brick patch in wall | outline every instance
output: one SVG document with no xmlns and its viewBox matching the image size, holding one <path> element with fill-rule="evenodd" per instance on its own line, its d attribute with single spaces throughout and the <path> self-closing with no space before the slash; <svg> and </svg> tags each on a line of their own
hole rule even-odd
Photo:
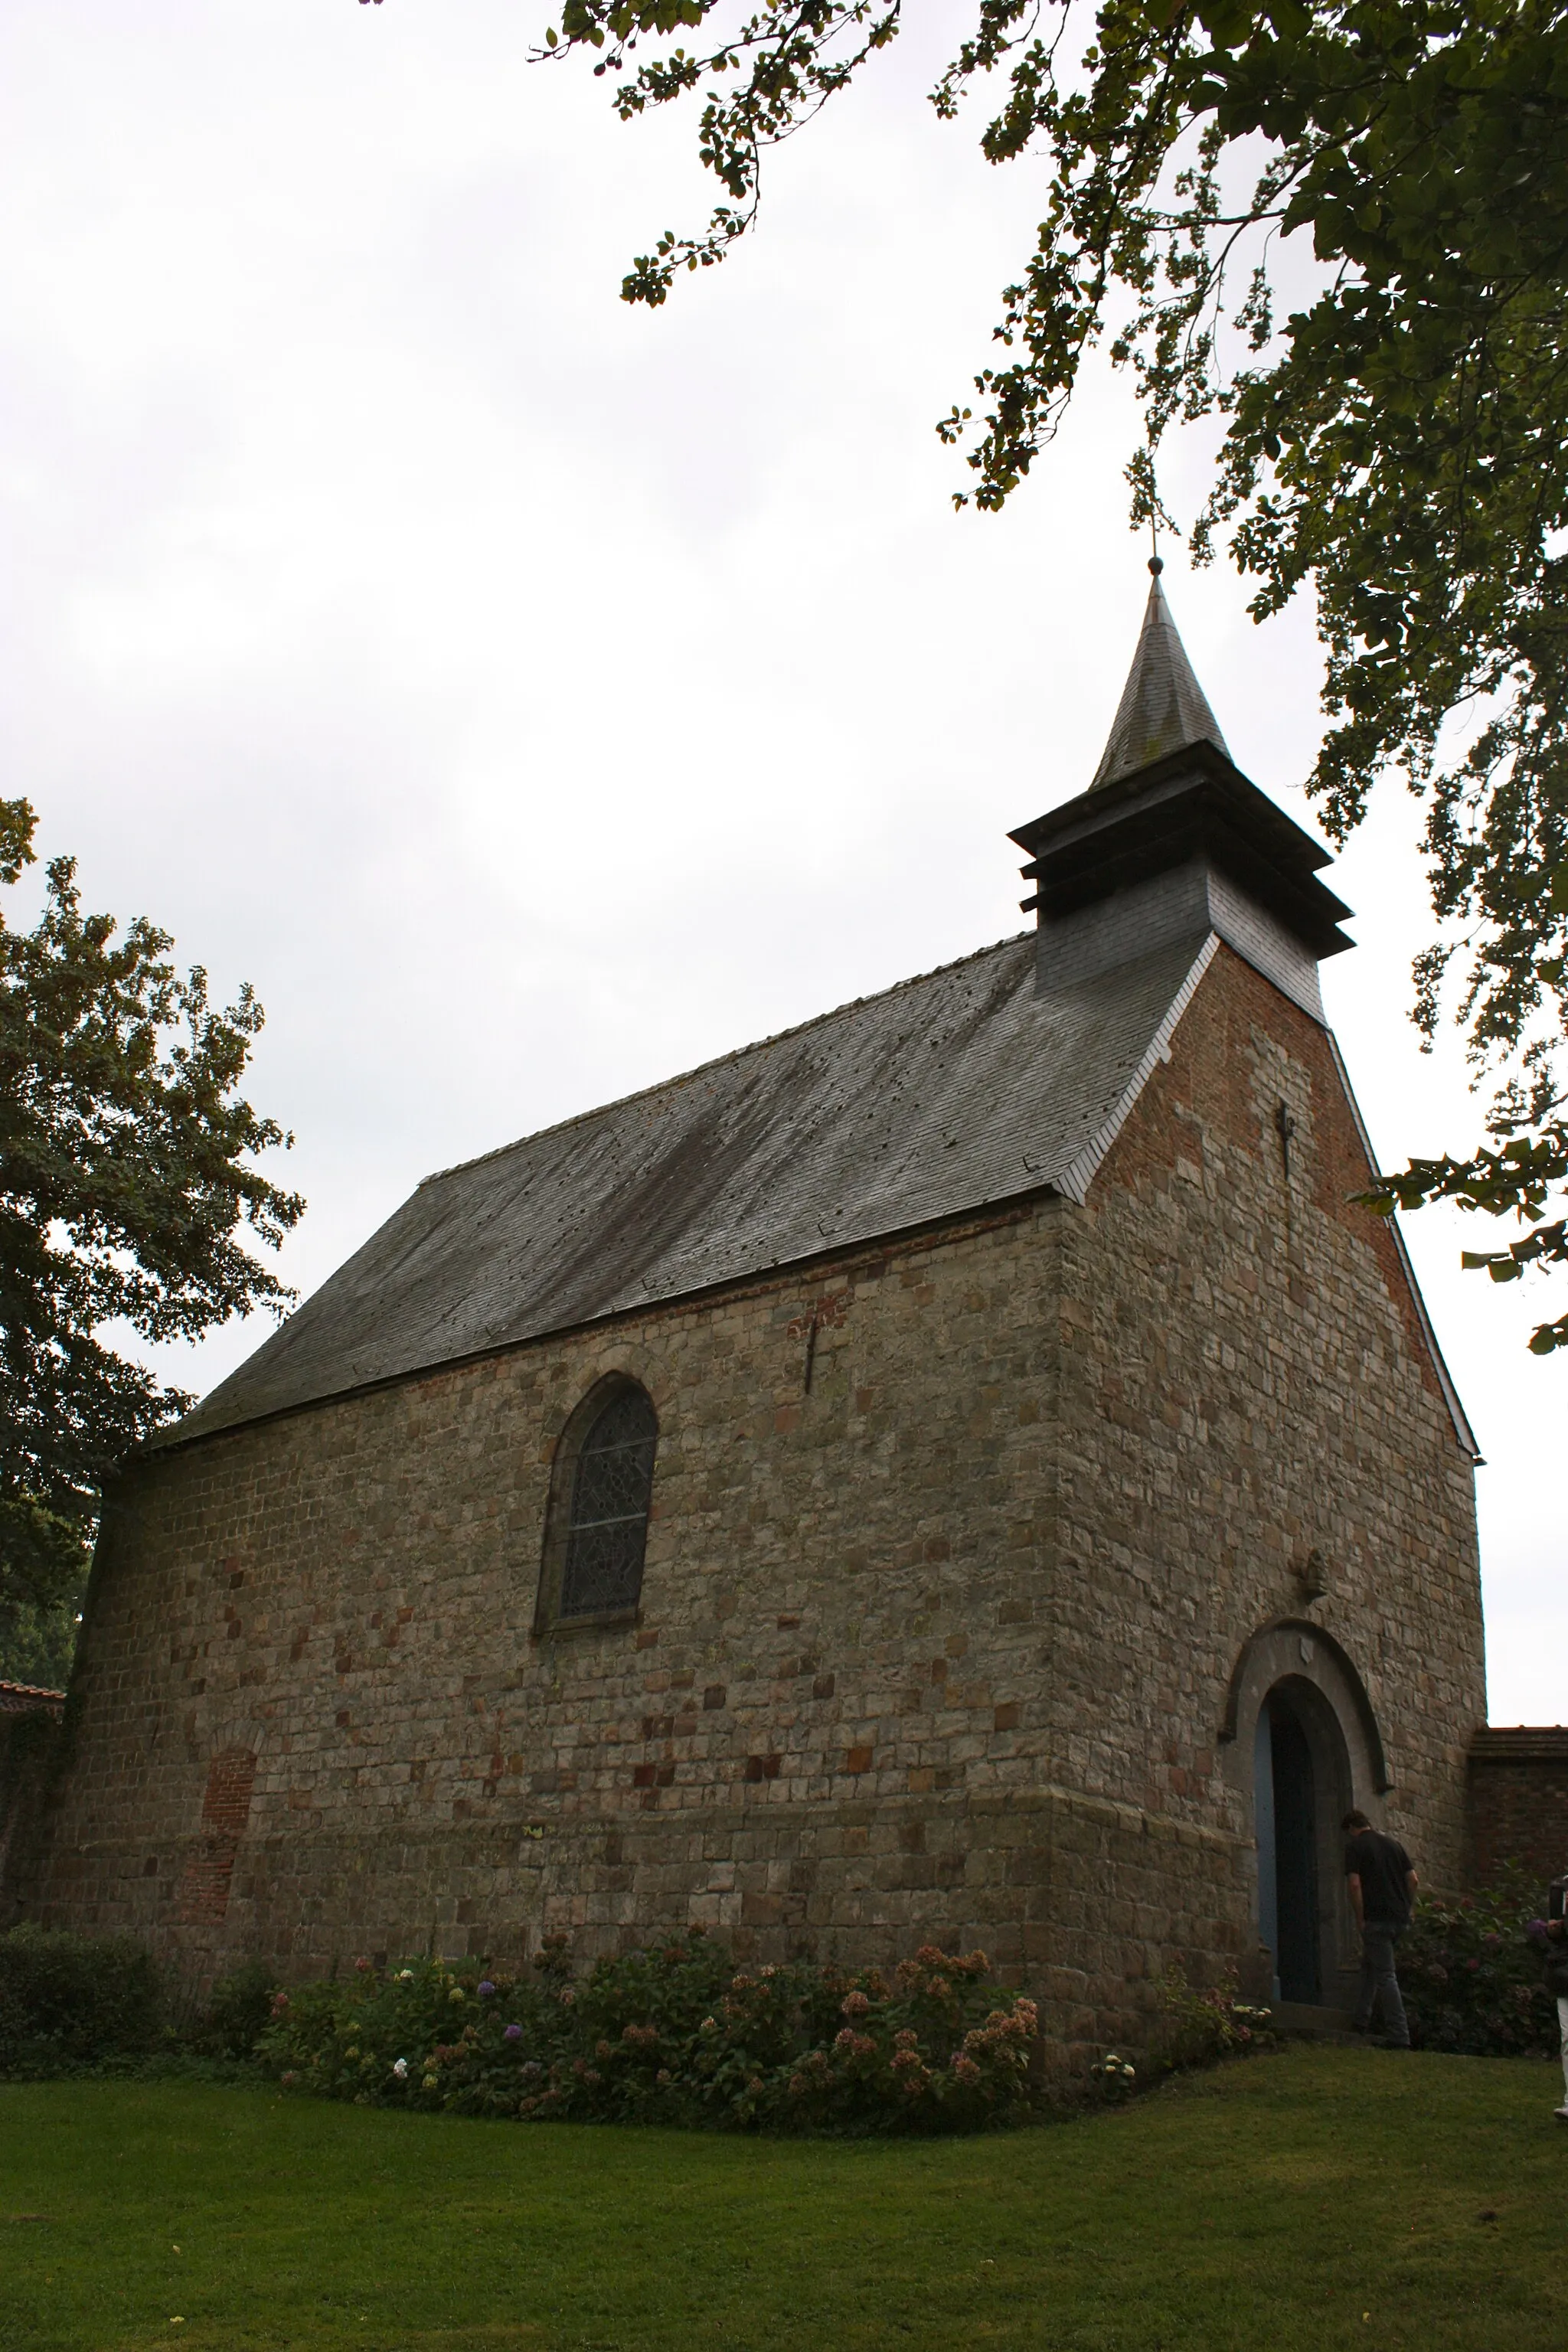
<svg viewBox="0 0 1568 2352">
<path fill-rule="evenodd" d="M 240 1843 L 248 1822 L 257 1769 L 257 1756 L 247 1749 L 228 1748 L 212 1759 L 202 1809 L 203 1833 L 200 1844 L 186 1859 L 176 1898 L 175 1916 L 181 1926 L 220 1925 L 226 1916 L 232 1877 Z"/>
</svg>

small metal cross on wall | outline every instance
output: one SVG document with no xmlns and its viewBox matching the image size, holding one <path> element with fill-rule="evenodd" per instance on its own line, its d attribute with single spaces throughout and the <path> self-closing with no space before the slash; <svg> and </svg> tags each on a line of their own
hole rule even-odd
<svg viewBox="0 0 1568 2352">
<path fill-rule="evenodd" d="M 809 1393 L 812 1386 L 817 1336 L 820 1328 L 842 1327 L 852 1294 L 845 1290 L 826 1295 L 812 1309 L 792 1319 L 786 1328 L 786 1338 L 806 1340 L 802 1392 Z"/>
</svg>

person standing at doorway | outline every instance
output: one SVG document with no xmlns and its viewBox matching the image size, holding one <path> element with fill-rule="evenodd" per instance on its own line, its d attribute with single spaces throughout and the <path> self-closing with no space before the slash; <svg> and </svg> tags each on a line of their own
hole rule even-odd
<svg viewBox="0 0 1568 2352">
<path fill-rule="evenodd" d="M 1411 2037 L 1395 1970 L 1395 1948 L 1409 1922 L 1418 1881 L 1406 1852 L 1397 1841 L 1373 1828 L 1365 1813 L 1354 1809 L 1344 1815 L 1342 1825 L 1348 1838 L 1345 1854 L 1345 1877 L 1363 1947 L 1356 2031 L 1368 2033 L 1380 2010 L 1385 2046 L 1408 2050 Z"/>
<path fill-rule="evenodd" d="M 1556 2000 L 1564 2081 L 1564 2101 L 1553 2111 L 1558 2120 L 1568 2124 L 1568 1877 L 1553 1880 L 1549 1890 L 1547 1918 L 1530 1921 L 1526 1933 L 1541 1948 L 1545 1963 L 1545 1981 L 1548 1991 Z"/>
</svg>

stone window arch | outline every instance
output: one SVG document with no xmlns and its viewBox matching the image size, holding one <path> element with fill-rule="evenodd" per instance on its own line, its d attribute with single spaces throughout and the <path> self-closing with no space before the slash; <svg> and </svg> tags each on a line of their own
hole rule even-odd
<svg viewBox="0 0 1568 2352">
<path fill-rule="evenodd" d="M 595 1384 L 572 1414 L 556 1452 L 540 1594 L 539 1621 L 546 1625 L 602 1624 L 635 1618 L 640 1600 L 658 1433 L 657 1413 L 645 1388 L 626 1375 L 614 1375 Z"/>
</svg>

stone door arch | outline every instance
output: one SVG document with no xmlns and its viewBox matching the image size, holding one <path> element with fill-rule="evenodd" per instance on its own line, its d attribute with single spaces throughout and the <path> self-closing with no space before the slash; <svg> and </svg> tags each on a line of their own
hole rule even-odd
<svg viewBox="0 0 1568 2352">
<path fill-rule="evenodd" d="M 1254 1997 L 1342 2010 L 1352 2005 L 1358 1954 L 1342 1875 L 1340 1821 L 1353 1804 L 1376 1817 L 1390 1783 L 1376 1717 L 1361 1676 L 1339 1643 L 1311 1622 L 1291 1619 L 1260 1628 L 1243 1647 L 1232 1675 L 1221 1736 L 1227 1776 L 1242 1799 L 1251 1837 L 1249 1901 L 1257 1933 L 1257 1954 L 1249 1973 Z"/>
</svg>

